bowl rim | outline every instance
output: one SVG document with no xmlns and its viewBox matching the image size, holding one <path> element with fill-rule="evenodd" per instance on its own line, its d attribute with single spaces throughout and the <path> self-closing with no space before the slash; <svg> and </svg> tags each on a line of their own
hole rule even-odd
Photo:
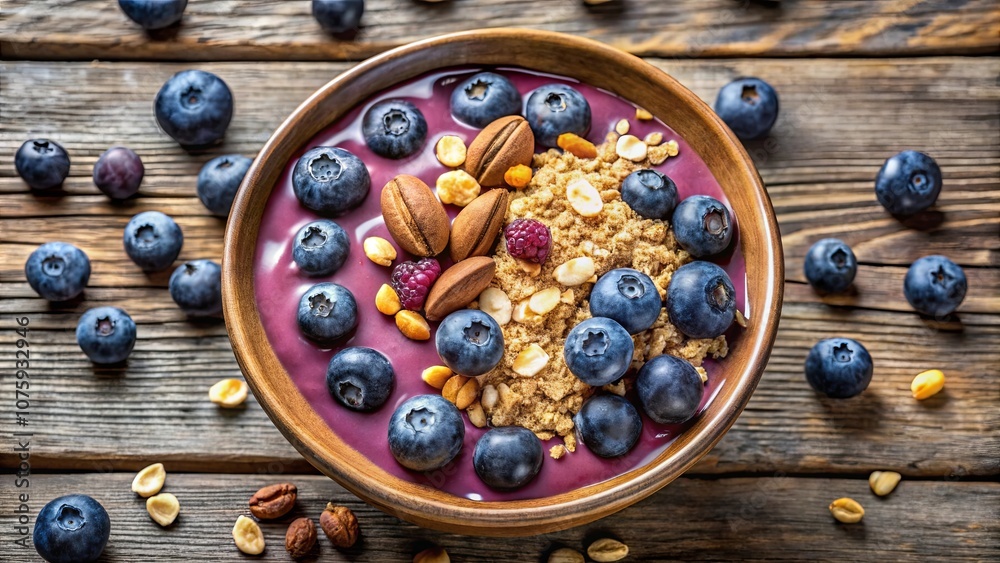
<svg viewBox="0 0 1000 563">
<path fill-rule="evenodd" d="M 269 418 L 288 440 L 312 465 L 370 504 L 406 520 L 432 528 L 479 535 L 528 535 L 568 528 L 608 515 L 651 495 L 690 468 L 725 435 L 747 403 L 761 377 L 775 339 L 783 292 L 784 268 L 779 230 L 770 199 L 753 163 L 742 144 L 704 102 L 668 74 L 637 57 L 596 41 L 554 32 L 508 28 L 494 28 L 453 33 L 418 41 L 376 55 L 339 74 L 311 95 L 284 120 L 257 154 L 238 191 L 226 229 L 222 270 L 224 314 L 234 353 L 246 380 Z M 548 497 L 508 501 L 473 501 L 393 476 L 342 442 L 305 400 L 268 345 L 261 348 L 254 343 L 268 342 L 257 311 L 253 280 L 253 255 L 259 230 L 261 209 L 255 210 L 252 203 L 261 197 L 266 202 L 292 154 L 317 133 L 365 99 L 341 103 L 338 114 L 323 120 L 302 142 L 291 142 L 305 117 L 315 114 L 324 101 L 347 90 L 377 92 L 373 75 L 400 67 L 424 51 L 493 43 L 512 45 L 516 42 L 571 50 L 575 55 L 595 58 L 670 90 L 699 115 L 749 190 L 752 204 L 760 220 L 760 230 L 753 237 L 763 252 L 763 294 L 752 300 L 754 307 L 750 314 L 757 322 L 740 337 L 751 350 L 748 364 L 731 375 L 734 391 L 716 398 L 683 435 L 679 448 L 668 446 L 654 459 L 609 480 Z M 282 382 L 296 391 L 277 401 L 275 390 Z M 444 61 L 436 63 L 438 69 L 477 63 Z M 430 71 L 422 69 L 409 75 L 392 77 L 393 84 Z M 267 172 L 275 176 L 275 181 L 261 182 Z M 266 171 L 280 161 L 279 173 Z M 555 72 L 575 79 L 574 72 Z M 747 244 L 746 233 L 741 233 L 741 244 Z M 507 65 L 525 68 L 523 61 Z M 747 286 L 747 308 L 752 303 Z M 312 428 L 318 419 L 323 428 Z M 481 66 L 504 66 L 480 62 Z"/>
</svg>

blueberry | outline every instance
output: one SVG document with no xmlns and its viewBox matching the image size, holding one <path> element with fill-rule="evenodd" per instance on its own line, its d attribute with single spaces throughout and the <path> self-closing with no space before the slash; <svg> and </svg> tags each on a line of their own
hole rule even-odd
<svg viewBox="0 0 1000 563">
<path fill-rule="evenodd" d="M 221 282 L 221 267 L 213 261 L 203 259 L 190 261 L 179 266 L 172 274 L 169 281 L 169 289 L 171 296 L 177 305 L 188 315 L 194 317 L 218 317 L 222 311 Z"/>
<path fill-rule="evenodd" d="M 922 314 L 934 317 L 944 317 L 955 311 L 964 299 L 967 291 L 967 279 L 962 268 L 944 256 L 932 255 L 918 259 L 910 266 L 904 279 L 904 294 L 907 300 L 914 309 Z"/>
<path fill-rule="evenodd" d="M 525 115 L 537 143 L 547 147 L 557 148 L 557 139 L 560 134 L 573 133 L 583 137 L 589 132 L 591 121 L 591 108 L 582 94 L 570 86 L 559 84 L 548 84 L 535 89 L 529 96 L 526 104 Z"/>
<path fill-rule="evenodd" d="M 592 289 L 590 297 L 590 312 L 593 317 L 606 317 L 616 321 L 631 334 L 636 334 L 650 328 L 658 317 L 662 305 L 658 291 L 652 280 L 646 274 L 630 268 L 619 268 L 608 272 L 599 278 Z"/>
<path fill-rule="evenodd" d="M 74 298 L 83 291 L 89 280 L 91 269 L 89 258 L 82 250 L 70 244 L 61 242 L 50 242 L 39 246 L 28 258 L 25 265 L 25 274 L 28 282 L 34 291 L 43 298 L 50 301 L 64 301 Z"/>
<path fill-rule="evenodd" d="M 706 257 L 721 253 L 729 247 L 732 236 L 732 222 L 728 209 L 717 199 L 702 195 L 695 195 L 682 200 L 673 213 L 671 221 L 677 243 L 694 257 Z"/>
<path fill-rule="evenodd" d="M 34 190 L 46 190 L 59 187 L 68 175 L 70 164 L 69 156 L 63 147 L 56 142 L 45 139 L 35 139 L 24 142 L 18 150 L 15 156 L 15 167 L 19 176 Z"/>
<path fill-rule="evenodd" d="M 388 433 L 389 448 L 396 461 L 405 467 L 417 471 L 433 471 L 446 465 L 459 453 L 462 447 L 465 433 L 465 424 L 457 407 L 439 395 L 418 395 L 407 400 L 396 409 L 389 422 Z"/>
<path fill-rule="evenodd" d="M 378 155 L 393 159 L 400 159 L 411 155 L 420 150 L 425 141 L 428 129 L 426 121 L 419 109 L 407 101 L 395 99 L 375 103 L 365 114 L 363 120 L 363 133 L 367 146 Z"/>
<path fill-rule="evenodd" d="M 207 162 L 200 170 L 197 180 L 197 194 L 203 205 L 215 215 L 222 217 L 228 216 L 237 192 L 252 162 L 250 158 L 237 154 L 232 154 L 217 157 Z"/>
<path fill-rule="evenodd" d="M 736 79 L 720 89 L 714 107 L 716 113 L 742 141 L 747 141 L 766 136 L 776 121 L 779 110 L 779 98 L 772 86 L 759 78 L 746 77 Z"/>
<path fill-rule="evenodd" d="M 670 178 L 655 170 L 649 169 L 639 169 L 627 176 L 622 185 L 621 192 L 622 200 L 640 216 L 649 219 L 668 219 L 676 206 L 678 197 L 676 185 Z"/>
<path fill-rule="evenodd" d="M 808 354 L 805 365 L 805 374 L 809 383 L 816 391 L 834 398 L 848 398 L 859 394 L 867 388 L 871 380 L 873 372 L 873 361 L 865 347 L 858 342 L 848 338 L 833 338 L 821 340 L 815 344 Z"/>
<path fill-rule="evenodd" d="M 615 382 L 627 371 L 631 363 L 634 347 L 631 336 L 619 323 L 611 319 L 602 317 L 594 317 L 577 324 L 567 335 L 564 346 L 564 358 L 568 369 L 579 379 L 590 386 L 601 386 Z"/>
<path fill-rule="evenodd" d="M 935 203 L 942 188 L 942 176 L 939 166 L 933 158 L 921 152 L 905 150 L 887 159 L 879 171 L 875 181 L 875 193 L 882 206 L 892 214 L 904 216 L 915 214 L 930 207 Z"/>
<path fill-rule="evenodd" d="M 500 117 L 519 114 L 522 107 L 522 99 L 519 91 L 507 77 L 491 72 L 479 72 L 456 86 L 452 93 L 450 102 L 451 112 L 458 120 L 477 128 L 483 128 Z"/>
<path fill-rule="evenodd" d="M 638 373 L 636 381 L 636 388 L 639 400 L 645 413 L 654 421 L 664 424 L 677 424 L 685 422 L 695 415 L 700 404 L 704 393 L 704 383 L 695 368 L 688 361 L 669 355 L 664 354 L 653 358 L 645 363 Z"/>
<path fill-rule="evenodd" d="M 607 458 L 621 456 L 631 450 L 638 440 L 642 430 L 642 420 L 634 406 L 626 399 L 617 395 L 606 394 L 594 396 L 587 400 L 574 418 L 575 424 L 581 439 L 588 449 L 598 456 Z"/>
<path fill-rule="evenodd" d="M 133 21 L 147 30 L 155 30 L 164 28 L 180 21 L 187 4 L 187 0 L 118 0 L 119 5 L 123 12 Z"/>
<path fill-rule="evenodd" d="M 149 272 L 160 271 L 170 267 L 179 254 L 183 244 L 183 235 L 181 229 L 172 218 L 158 211 L 147 211 L 135 215 L 125 227 L 123 238 L 124 249 L 133 262 L 145 271 Z"/>
<path fill-rule="evenodd" d="M 667 290 L 666 308 L 670 322 L 684 334 L 692 338 L 714 338 L 724 333 L 732 323 L 735 316 L 735 289 L 727 273 L 720 267 L 712 263 L 701 261 L 695 261 L 680 267 L 673 274 Z"/>
<path fill-rule="evenodd" d="M 332 397 L 348 408 L 359 411 L 373 411 L 382 406 L 390 395 L 394 387 L 395 375 L 392 366 L 387 358 L 376 350 L 364 347 L 348 347 L 335 354 L 329 363 L 326 375 L 327 388 Z"/>
<path fill-rule="evenodd" d="M 303 206 L 324 216 L 339 216 L 360 205 L 369 192 L 371 180 L 368 170 L 362 161 L 348 150 L 332 147 L 314 147 L 297 160 L 293 173 L 293 191 Z"/>
<path fill-rule="evenodd" d="M 140 158 L 135 152 L 125 147 L 113 146 L 103 153 L 95 164 L 93 170 L 93 180 L 96 186 L 104 193 L 113 199 L 126 199 L 137 193 L 144 175 L 144 167 Z"/>
<path fill-rule="evenodd" d="M 857 270 L 857 263 L 855 255 L 849 246 L 842 241 L 834 238 L 827 238 L 816 242 L 810 248 L 806 255 L 804 263 L 804 273 L 812 287 L 818 291 L 826 293 L 837 293 L 845 291 L 853 283 Z"/>
<path fill-rule="evenodd" d="M 228 85 L 217 76 L 211 73 L 199 70 L 186 70 L 173 75 L 158 92 L 155 101 L 155 114 L 158 124 L 166 133 L 180 144 L 186 146 L 205 146 L 220 140 L 224 135 L 232 117 L 233 111 L 233 97 Z"/>
<path fill-rule="evenodd" d="M 345 230 L 331 220 L 321 219 L 307 224 L 300 229 L 293 240 L 293 259 L 300 269 L 307 274 L 313 276 L 323 276 L 331 274 L 338 270 L 346 261 L 349 251 L 349 239 Z"/>
<path fill-rule="evenodd" d="M 100 364 L 113 364 L 123 361 L 130 355 L 136 340 L 136 325 L 130 316 L 123 310 L 118 308 L 105 306 L 90 309 L 83 314 L 78 322 L 76 330 L 76 338 L 79 346 L 92 362 Z"/>
<path fill-rule="evenodd" d="M 312 14 L 323 29 L 332 34 L 342 34 L 358 28 L 364 11 L 364 0 L 312 0 Z"/>
<path fill-rule="evenodd" d="M 467 376 L 477 376 L 492 370 L 504 356 L 504 338 L 500 327 L 491 316 L 479 310 L 466 309 L 451 313 L 440 323 L 435 338 L 436 349 L 443 362 L 456 373 Z"/>
<path fill-rule="evenodd" d="M 110 518 L 102 505 L 91 497 L 79 493 L 56 498 L 45 505 L 36 517 L 32 540 L 36 550 L 41 557 L 51 563 L 89 563 L 97 560 L 103 552 L 110 536 Z"/>
<path fill-rule="evenodd" d="M 357 304 L 353 295 L 347 288 L 332 282 L 314 284 L 301 297 L 297 313 L 298 326 L 304 335 L 321 344 L 331 344 L 350 332 L 357 326 Z"/>
<path fill-rule="evenodd" d="M 524 427 L 509 426 L 493 428 L 486 432 L 478 441 L 475 448 L 473 462 L 475 470 L 480 479 L 491 488 L 502 490 L 512 490 L 522 487 L 535 478 L 541 468 L 544 457 L 541 443 L 534 433 Z"/>
</svg>

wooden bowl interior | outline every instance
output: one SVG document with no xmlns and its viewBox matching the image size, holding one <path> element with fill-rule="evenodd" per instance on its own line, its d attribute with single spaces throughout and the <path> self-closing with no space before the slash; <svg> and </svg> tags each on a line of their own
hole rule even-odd
<svg viewBox="0 0 1000 563">
<path fill-rule="evenodd" d="M 611 514 L 655 492 L 689 468 L 717 442 L 741 412 L 760 378 L 774 339 L 781 299 L 783 264 L 777 227 L 768 197 L 747 153 L 709 107 L 669 76 L 637 58 L 592 41 L 546 32 L 498 29 L 454 34 L 412 44 L 373 58 L 334 79 L 303 103 L 272 136 L 252 165 L 236 198 L 227 228 L 223 269 L 223 285 L 226 320 L 236 357 L 256 397 L 281 432 L 315 466 L 366 501 L 404 519 L 426 526 L 454 532 L 487 535 L 528 535 L 568 528 Z M 652 462 L 610 480 L 556 496 L 521 501 L 477 502 L 393 477 L 344 444 L 302 397 L 271 349 L 257 313 L 253 287 L 253 258 L 263 209 L 272 190 L 293 153 L 346 112 L 376 92 L 431 70 L 459 65 L 514 66 L 573 77 L 619 95 L 649 110 L 669 125 L 697 151 L 724 190 L 736 214 L 747 271 L 748 326 L 724 362 L 729 373 L 723 388 L 694 424 Z"/>
</svg>

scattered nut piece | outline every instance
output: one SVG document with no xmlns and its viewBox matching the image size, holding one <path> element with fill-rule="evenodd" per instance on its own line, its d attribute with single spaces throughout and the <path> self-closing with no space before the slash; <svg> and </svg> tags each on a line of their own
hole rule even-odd
<svg viewBox="0 0 1000 563">
<path fill-rule="evenodd" d="M 444 548 L 435 546 L 424 550 L 416 554 L 413 559 L 413 563 L 450 563 L 450 557 Z"/>
<path fill-rule="evenodd" d="M 248 395 L 248 388 L 246 384 L 242 379 L 232 378 L 228 378 L 219 381 L 212 386 L 209 391 L 209 397 L 210 401 L 224 408 L 232 408 L 237 407 L 245 401 Z"/>
<path fill-rule="evenodd" d="M 477 428 L 484 428 L 487 424 L 487 419 L 484 410 L 479 401 L 476 401 L 467 407 L 466 411 L 469 417 L 470 422 Z"/>
<path fill-rule="evenodd" d="M 937 369 L 933 369 L 922 372 L 915 377 L 911 384 L 911 390 L 913 398 L 917 400 L 924 400 L 938 393 L 943 389 L 945 382 L 945 378 L 943 372 Z"/>
<path fill-rule="evenodd" d="M 563 457 L 567 453 L 565 445 L 561 444 L 556 445 L 551 447 L 549 452 L 550 456 L 554 459 L 559 459 Z"/>
<path fill-rule="evenodd" d="M 627 545 L 611 538 L 601 538 L 592 543 L 587 549 L 588 556 L 595 561 L 600 563 L 618 561 L 626 557 L 629 552 Z"/>
<path fill-rule="evenodd" d="M 374 263 L 381 266 L 390 266 L 397 256 L 396 248 L 387 240 L 381 237 L 374 236 L 365 238 L 363 244 L 364 254 Z"/>
<path fill-rule="evenodd" d="M 517 303 L 513 308 L 511 317 L 513 321 L 523 324 L 535 324 L 540 322 L 544 319 L 529 308 L 529 300 L 525 299 Z"/>
<path fill-rule="evenodd" d="M 561 303 L 572 304 L 575 302 L 575 293 L 573 289 L 568 289 L 561 293 L 559 299 Z"/>
<path fill-rule="evenodd" d="M 536 277 L 540 274 L 541 270 L 541 264 L 521 259 L 514 259 L 520 268 L 532 278 Z"/>
<path fill-rule="evenodd" d="M 291 522 L 286 532 L 285 541 L 285 547 L 289 554 L 294 560 L 303 557 L 310 552 L 315 545 L 317 540 L 317 535 L 315 526 L 313 522 L 310 518 L 302 517 Z"/>
<path fill-rule="evenodd" d="M 668 157 L 672 157 L 677 156 L 679 152 L 679 146 L 676 140 L 670 140 L 664 145 L 666 149 Z"/>
<path fill-rule="evenodd" d="M 700 377 L 703 384 L 706 384 L 708 380 L 708 376 L 707 373 L 703 367 L 699 366 L 695 368 Z"/>
<path fill-rule="evenodd" d="M 658 131 L 648 133 L 643 140 L 647 145 L 651 147 L 660 145 L 663 140 L 663 134 Z"/>
<path fill-rule="evenodd" d="M 491 287 L 484 290 L 479 296 L 478 301 L 480 310 L 490 315 L 501 326 L 506 325 L 511 319 L 513 307 L 508 296 L 502 289 Z"/>
<path fill-rule="evenodd" d="M 482 390 L 481 405 L 487 410 L 492 410 L 499 398 L 497 388 L 491 384 L 487 384 Z"/>
<path fill-rule="evenodd" d="M 585 560 L 582 554 L 575 550 L 567 547 L 563 547 L 551 552 L 547 560 L 547 563 L 584 563 Z M 557 459 L 559 457 L 552 456 Z"/>
<path fill-rule="evenodd" d="M 530 310 L 539 315 L 545 315 L 554 309 L 559 303 L 561 295 L 559 288 L 555 287 L 550 287 L 535 293 L 528 299 L 528 305 Z"/>
<path fill-rule="evenodd" d="M 394 315 L 402 309 L 402 305 L 398 296 L 394 289 L 388 284 L 382 284 L 376 295 L 375 299 L 376 309 L 383 314 L 388 315 Z"/>
<path fill-rule="evenodd" d="M 469 407 L 478 397 L 480 388 L 478 380 L 475 378 L 469 378 L 457 392 L 454 403 L 458 409 L 463 410 Z"/>
<path fill-rule="evenodd" d="M 630 127 L 628 120 L 623 118 L 616 123 L 615 130 L 619 135 L 625 135 L 629 133 Z"/>
<path fill-rule="evenodd" d="M 349 548 L 355 544 L 358 538 L 359 530 L 357 519 L 351 510 L 343 506 L 337 506 L 329 502 L 320 517 L 321 527 L 334 546 L 340 548 Z"/>
<path fill-rule="evenodd" d="M 165 527 L 171 525 L 175 520 L 179 513 L 179 503 L 177 499 L 173 494 L 167 493 L 163 493 L 149 497 L 146 502 L 146 509 L 152 519 L 161 526 Z"/>
<path fill-rule="evenodd" d="M 653 119 L 652 114 L 648 111 L 642 108 L 636 108 L 635 116 L 637 120 L 644 121 L 648 121 Z"/>
<path fill-rule="evenodd" d="M 859 503 L 852 499 L 844 497 L 833 501 L 829 506 L 829 510 L 835 519 L 843 523 L 855 523 L 860 522 L 864 515 L 864 509 Z"/>
<path fill-rule="evenodd" d="M 462 165 L 466 161 L 467 149 L 465 143 L 461 138 L 451 135 L 445 135 L 439 140 L 436 146 L 436 155 L 438 160 L 444 165 L 452 168 L 456 168 Z"/>
<path fill-rule="evenodd" d="M 448 380 L 442 388 L 442 397 L 453 403 L 457 403 L 459 392 L 468 381 L 470 379 L 461 375 L 455 375 L 448 379 Z"/>
<path fill-rule="evenodd" d="M 598 215 L 602 212 L 604 204 L 600 194 L 596 188 L 589 182 L 585 179 L 581 178 L 572 182 L 566 186 L 566 191 L 567 197 L 573 209 L 580 215 L 584 217 L 594 217 Z"/>
<path fill-rule="evenodd" d="M 499 401 L 502 403 L 509 403 L 513 401 L 513 393 L 509 387 L 506 383 L 499 383 L 496 387 L 498 393 Z"/>
<path fill-rule="evenodd" d="M 577 286 L 583 284 L 595 274 L 596 268 L 595 264 L 592 258 L 588 257 L 578 257 L 570 260 L 562 264 L 555 269 L 553 273 L 553 278 L 562 285 L 569 287 Z"/>
<path fill-rule="evenodd" d="M 625 396 L 626 390 L 624 380 L 620 380 L 616 383 L 614 383 L 603 385 L 602 389 L 613 394 L 621 396 Z"/>
<path fill-rule="evenodd" d="M 516 373 L 522 376 L 529 377 L 536 375 L 546 366 L 549 361 L 550 357 L 538 344 L 532 343 L 518 354 L 513 361 L 511 369 Z"/>
<path fill-rule="evenodd" d="M 645 160 L 647 156 L 648 146 L 643 141 L 632 135 L 624 135 L 618 139 L 616 146 L 616 154 L 620 157 L 635 162 L 641 162 Z"/>
<path fill-rule="evenodd" d="M 412 340 L 422 341 L 430 339 L 430 327 L 427 321 L 417 312 L 408 310 L 399 310 L 395 316 L 395 320 L 397 327 L 403 335 Z"/>
<path fill-rule="evenodd" d="M 596 158 L 597 154 L 596 146 L 588 140 L 573 133 L 563 133 L 558 136 L 557 141 L 557 145 L 565 151 L 570 153 L 579 158 L 585 158 L 587 159 Z"/>
<path fill-rule="evenodd" d="M 463 170 L 454 170 L 445 173 L 438 177 L 436 182 L 437 194 L 442 203 L 463 207 L 471 203 L 481 193 L 481 187 L 474 177 Z"/>
<path fill-rule="evenodd" d="M 666 161 L 669 156 L 667 146 L 662 144 L 655 146 L 650 146 L 648 149 L 647 154 L 650 164 L 655 165 L 659 165 Z"/>
<path fill-rule="evenodd" d="M 448 367 L 440 365 L 436 365 L 424 369 L 421 375 L 422 380 L 429 385 L 437 389 L 442 389 L 446 383 L 454 374 Z"/>
<path fill-rule="evenodd" d="M 522 164 L 518 164 L 508 169 L 504 175 L 504 182 L 511 187 L 519 190 L 528 186 L 533 175 L 533 171 L 531 167 Z"/>
<path fill-rule="evenodd" d="M 138 472 L 134 478 L 131 486 L 131 490 L 143 498 L 147 498 L 160 492 L 164 484 L 166 475 L 164 467 L 162 463 L 156 463 L 146 467 Z"/>
<path fill-rule="evenodd" d="M 259 526 L 254 520 L 242 515 L 238 517 L 234 527 L 232 533 L 237 548 L 242 552 L 249 555 L 257 555 L 263 552 L 265 548 L 265 543 L 263 535 Z"/>
<path fill-rule="evenodd" d="M 748 324 L 747 320 L 742 311 L 737 308 L 735 311 L 735 320 L 738 325 L 743 328 L 746 328 Z"/>
<path fill-rule="evenodd" d="M 885 496 L 891 493 L 896 487 L 902 478 L 899 473 L 891 471 L 873 471 L 869 478 L 869 483 L 872 490 L 877 496 Z"/>
<path fill-rule="evenodd" d="M 297 489 L 295 485 L 290 483 L 281 483 L 263 487 L 251 497 L 248 504 L 251 514 L 259 519 L 274 519 L 282 517 L 293 509 L 297 496 Z"/>
</svg>

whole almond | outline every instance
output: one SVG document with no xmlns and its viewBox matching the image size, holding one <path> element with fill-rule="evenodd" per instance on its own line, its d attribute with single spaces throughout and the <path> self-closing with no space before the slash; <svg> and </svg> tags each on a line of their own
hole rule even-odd
<svg viewBox="0 0 1000 563">
<path fill-rule="evenodd" d="M 486 255 L 491 250 L 497 236 L 502 228 L 509 200 L 509 193 L 504 189 L 494 189 L 486 192 L 475 199 L 458 214 L 452 225 L 450 253 L 452 260 L 457 263 L 469 257 Z"/>
<path fill-rule="evenodd" d="M 466 306 L 475 299 L 489 285 L 493 278 L 496 270 L 496 264 L 491 257 L 477 256 L 460 261 L 448 268 L 433 285 L 427 297 L 425 304 L 425 312 L 428 320 L 439 321 L 449 314 Z"/>
<path fill-rule="evenodd" d="M 334 546 L 340 548 L 348 548 L 354 545 L 358 538 L 359 530 L 357 519 L 351 510 L 343 506 L 337 506 L 329 502 L 320 517 L 321 527 Z"/>
<path fill-rule="evenodd" d="M 303 557 L 315 546 L 317 539 L 316 527 L 310 518 L 303 517 L 295 520 L 290 524 L 286 532 L 285 545 L 287 551 L 294 560 Z"/>
<path fill-rule="evenodd" d="M 505 171 L 518 164 L 531 165 L 534 149 L 534 136 L 527 121 L 522 116 L 504 116 L 486 126 L 477 136 L 469 146 L 464 169 L 484 187 L 494 187 L 503 185 Z"/>
<path fill-rule="evenodd" d="M 294 506 L 297 495 L 297 489 L 295 485 L 288 483 L 282 483 L 263 487 L 249 499 L 249 508 L 251 513 L 259 519 L 276 519 L 290 512 Z"/>
<path fill-rule="evenodd" d="M 444 208 L 431 189 L 421 179 L 408 175 L 397 175 L 384 186 L 381 193 L 381 209 L 386 226 L 394 240 L 406 251 L 417 256 L 434 256 L 443 251 L 448 243 L 450 231 L 450 222 Z"/>
</svg>

